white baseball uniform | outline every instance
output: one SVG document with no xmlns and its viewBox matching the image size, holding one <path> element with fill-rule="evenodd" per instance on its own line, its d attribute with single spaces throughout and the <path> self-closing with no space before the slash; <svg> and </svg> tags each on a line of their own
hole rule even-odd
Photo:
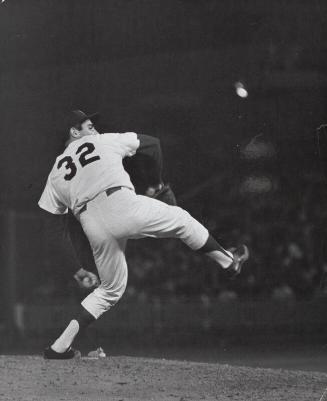
<svg viewBox="0 0 327 401">
<path fill-rule="evenodd" d="M 194 250 L 200 249 L 206 242 L 209 236 L 207 229 L 182 208 L 175 206 L 170 206 L 160 201 L 141 195 L 136 195 L 130 179 L 122 164 L 123 157 L 133 156 L 140 144 L 136 134 L 131 132 L 122 134 L 105 134 L 88 135 L 72 142 L 61 155 L 57 158 L 48 178 L 45 188 L 39 201 L 39 206 L 53 214 L 66 214 L 69 207 L 81 223 L 90 243 L 101 281 L 101 285 L 85 298 L 82 302 L 83 307 L 97 318 L 117 302 L 124 292 L 127 282 L 127 266 L 125 258 L 125 250 L 127 239 L 132 238 L 153 237 L 157 238 L 170 237 L 179 238 Z M 106 190 L 116 187 L 123 187 L 108 196 Z"/>
</svg>

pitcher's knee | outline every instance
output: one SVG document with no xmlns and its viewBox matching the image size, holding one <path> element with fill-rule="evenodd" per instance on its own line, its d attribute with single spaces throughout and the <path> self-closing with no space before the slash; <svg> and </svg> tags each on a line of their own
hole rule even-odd
<svg viewBox="0 0 327 401">
<path fill-rule="evenodd" d="M 127 282 L 127 278 L 118 283 L 114 283 L 110 285 L 103 283 L 84 299 L 81 303 L 83 307 L 97 319 L 105 312 L 112 308 L 121 298 L 125 290 Z"/>
<path fill-rule="evenodd" d="M 185 210 L 180 207 L 176 206 L 175 208 L 174 206 L 175 211 L 178 221 L 178 234 L 182 236 L 183 235 L 187 232 L 190 226 L 191 222 L 191 215 Z"/>
<path fill-rule="evenodd" d="M 178 225 L 177 236 L 192 249 L 196 250 L 202 247 L 205 243 L 207 239 L 209 234 L 207 229 L 199 222 L 195 219 L 185 210 L 177 206 L 178 221 Z"/>
</svg>

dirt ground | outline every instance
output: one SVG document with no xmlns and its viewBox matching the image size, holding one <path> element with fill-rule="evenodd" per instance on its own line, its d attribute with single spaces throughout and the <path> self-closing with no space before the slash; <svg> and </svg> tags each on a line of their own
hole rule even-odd
<svg viewBox="0 0 327 401">
<path fill-rule="evenodd" d="M 79 359 L 68 361 L 47 361 L 38 356 L 8 356 L 0 356 L 0 401 L 32 400 L 53 401 L 61 400 L 66 401 L 94 400 L 101 401 L 144 401 L 151 400 L 155 401 L 226 400 L 258 400 L 270 401 L 275 400 L 320 401 L 327 384 L 327 374 L 323 373 L 233 366 L 220 364 L 177 361 L 128 357 L 110 357 L 99 360 Z"/>
</svg>

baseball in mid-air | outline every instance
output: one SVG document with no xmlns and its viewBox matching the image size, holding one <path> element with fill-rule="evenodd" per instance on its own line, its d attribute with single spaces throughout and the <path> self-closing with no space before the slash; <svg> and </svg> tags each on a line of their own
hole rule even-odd
<svg viewBox="0 0 327 401">
<path fill-rule="evenodd" d="M 248 92 L 245 86 L 242 82 L 239 81 L 234 84 L 234 85 L 236 93 L 239 97 L 243 98 L 247 98 L 248 96 Z"/>
</svg>

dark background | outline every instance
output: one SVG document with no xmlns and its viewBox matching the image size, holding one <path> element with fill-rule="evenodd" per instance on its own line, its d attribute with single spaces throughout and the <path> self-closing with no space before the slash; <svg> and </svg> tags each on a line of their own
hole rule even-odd
<svg viewBox="0 0 327 401">
<path fill-rule="evenodd" d="M 326 201 L 325 184 L 320 170 L 315 139 L 316 128 L 326 120 L 327 53 L 326 26 L 327 4 L 323 1 L 245 1 L 139 0 L 113 1 L 109 0 L 27 1 L 7 0 L 0 4 L 0 36 L 1 172 L 2 270 L 6 279 L 1 291 L 3 328 L 20 325 L 27 334 L 41 312 L 28 307 L 46 305 L 49 312 L 54 305 L 76 302 L 78 295 L 71 276 L 72 259 L 59 233 L 49 235 L 47 219 L 38 209 L 37 203 L 54 159 L 62 147 L 64 119 L 66 111 L 77 108 L 90 112 L 99 111 L 102 117 L 98 128 L 108 132 L 134 131 L 160 137 L 163 149 L 165 178 L 172 184 L 180 203 L 211 230 L 225 246 L 245 241 L 251 249 L 252 257 L 242 277 L 233 283 L 227 282 L 211 263 L 195 256 L 175 241 L 132 241 L 129 248 L 129 285 L 122 303 L 144 302 L 154 308 L 158 301 L 162 308 L 174 301 L 186 307 L 179 312 L 184 315 L 190 301 L 207 311 L 201 319 L 204 332 L 227 337 L 241 328 L 248 327 L 245 337 L 249 339 L 259 326 L 268 338 L 273 338 L 281 325 L 292 336 L 302 339 L 324 337 L 327 327 L 323 312 L 326 304 L 325 276 L 327 261 L 325 253 L 326 221 Z M 149 318 L 149 322 L 161 322 L 154 336 L 159 335 L 166 326 L 176 333 L 173 323 L 178 308 L 173 308 L 163 319 Z M 234 84 L 241 81 L 249 93 L 247 99 L 237 96 Z M 194 333 L 193 340 L 201 337 L 194 327 L 189 326 L 191 314 L 180 332 Z M 262 317 L 276 307 L 276 299 L 281 303 L 269 325 Z M 228 312 L 226 319 L 216 320 L 215 314 L 223 304 Z M 251 308 L 242 314 L 235 303 L 248 302 Z M 238 322 L 248 312 L 249 320 L 223 328 L 227 320 Z M 142 315 L 144 308 L 139 304 L 138 313 Z M 279 318 L 286 309 L 289 314 Z M 126 307 L 126 322 L 130 316 Z"/>
<path fill-rule="evenodd" d="M 116 131 L 133 130 L 152 134 L 162 138 L 168 178 L 174 183 L 178 194 L 199 182 L 205 177 L 219 173 L 221 168 L 221 154 L 226 146 L 233 146 L 263 132 L 270 140 L 280 141 L 285 161 L 291 165 L 295 158 L 294 151 L 307 154 L 309 164 L 314 158 L 301 142 L 312 137 L 315 129 L 324 117 L 326 77 L 326 44 L 323 21 L 327 6 L 321 1 L 278 1 L 272 2 L 240 1 L 69 1 L 13 1 L 2 3 L 1 14 L 1 98 L 2 134 L 1 158 L 5 168 L 3 202 L 23 208 L 34 208 L 54 156 L 57 154 L 62 118 L 73 106 L 89 111 L 99 110 L 109 130 Z M 234 83 L 240 80 L 247 83 L 250 95 L 246 101 L 235 96 Z"/>
</svg>

